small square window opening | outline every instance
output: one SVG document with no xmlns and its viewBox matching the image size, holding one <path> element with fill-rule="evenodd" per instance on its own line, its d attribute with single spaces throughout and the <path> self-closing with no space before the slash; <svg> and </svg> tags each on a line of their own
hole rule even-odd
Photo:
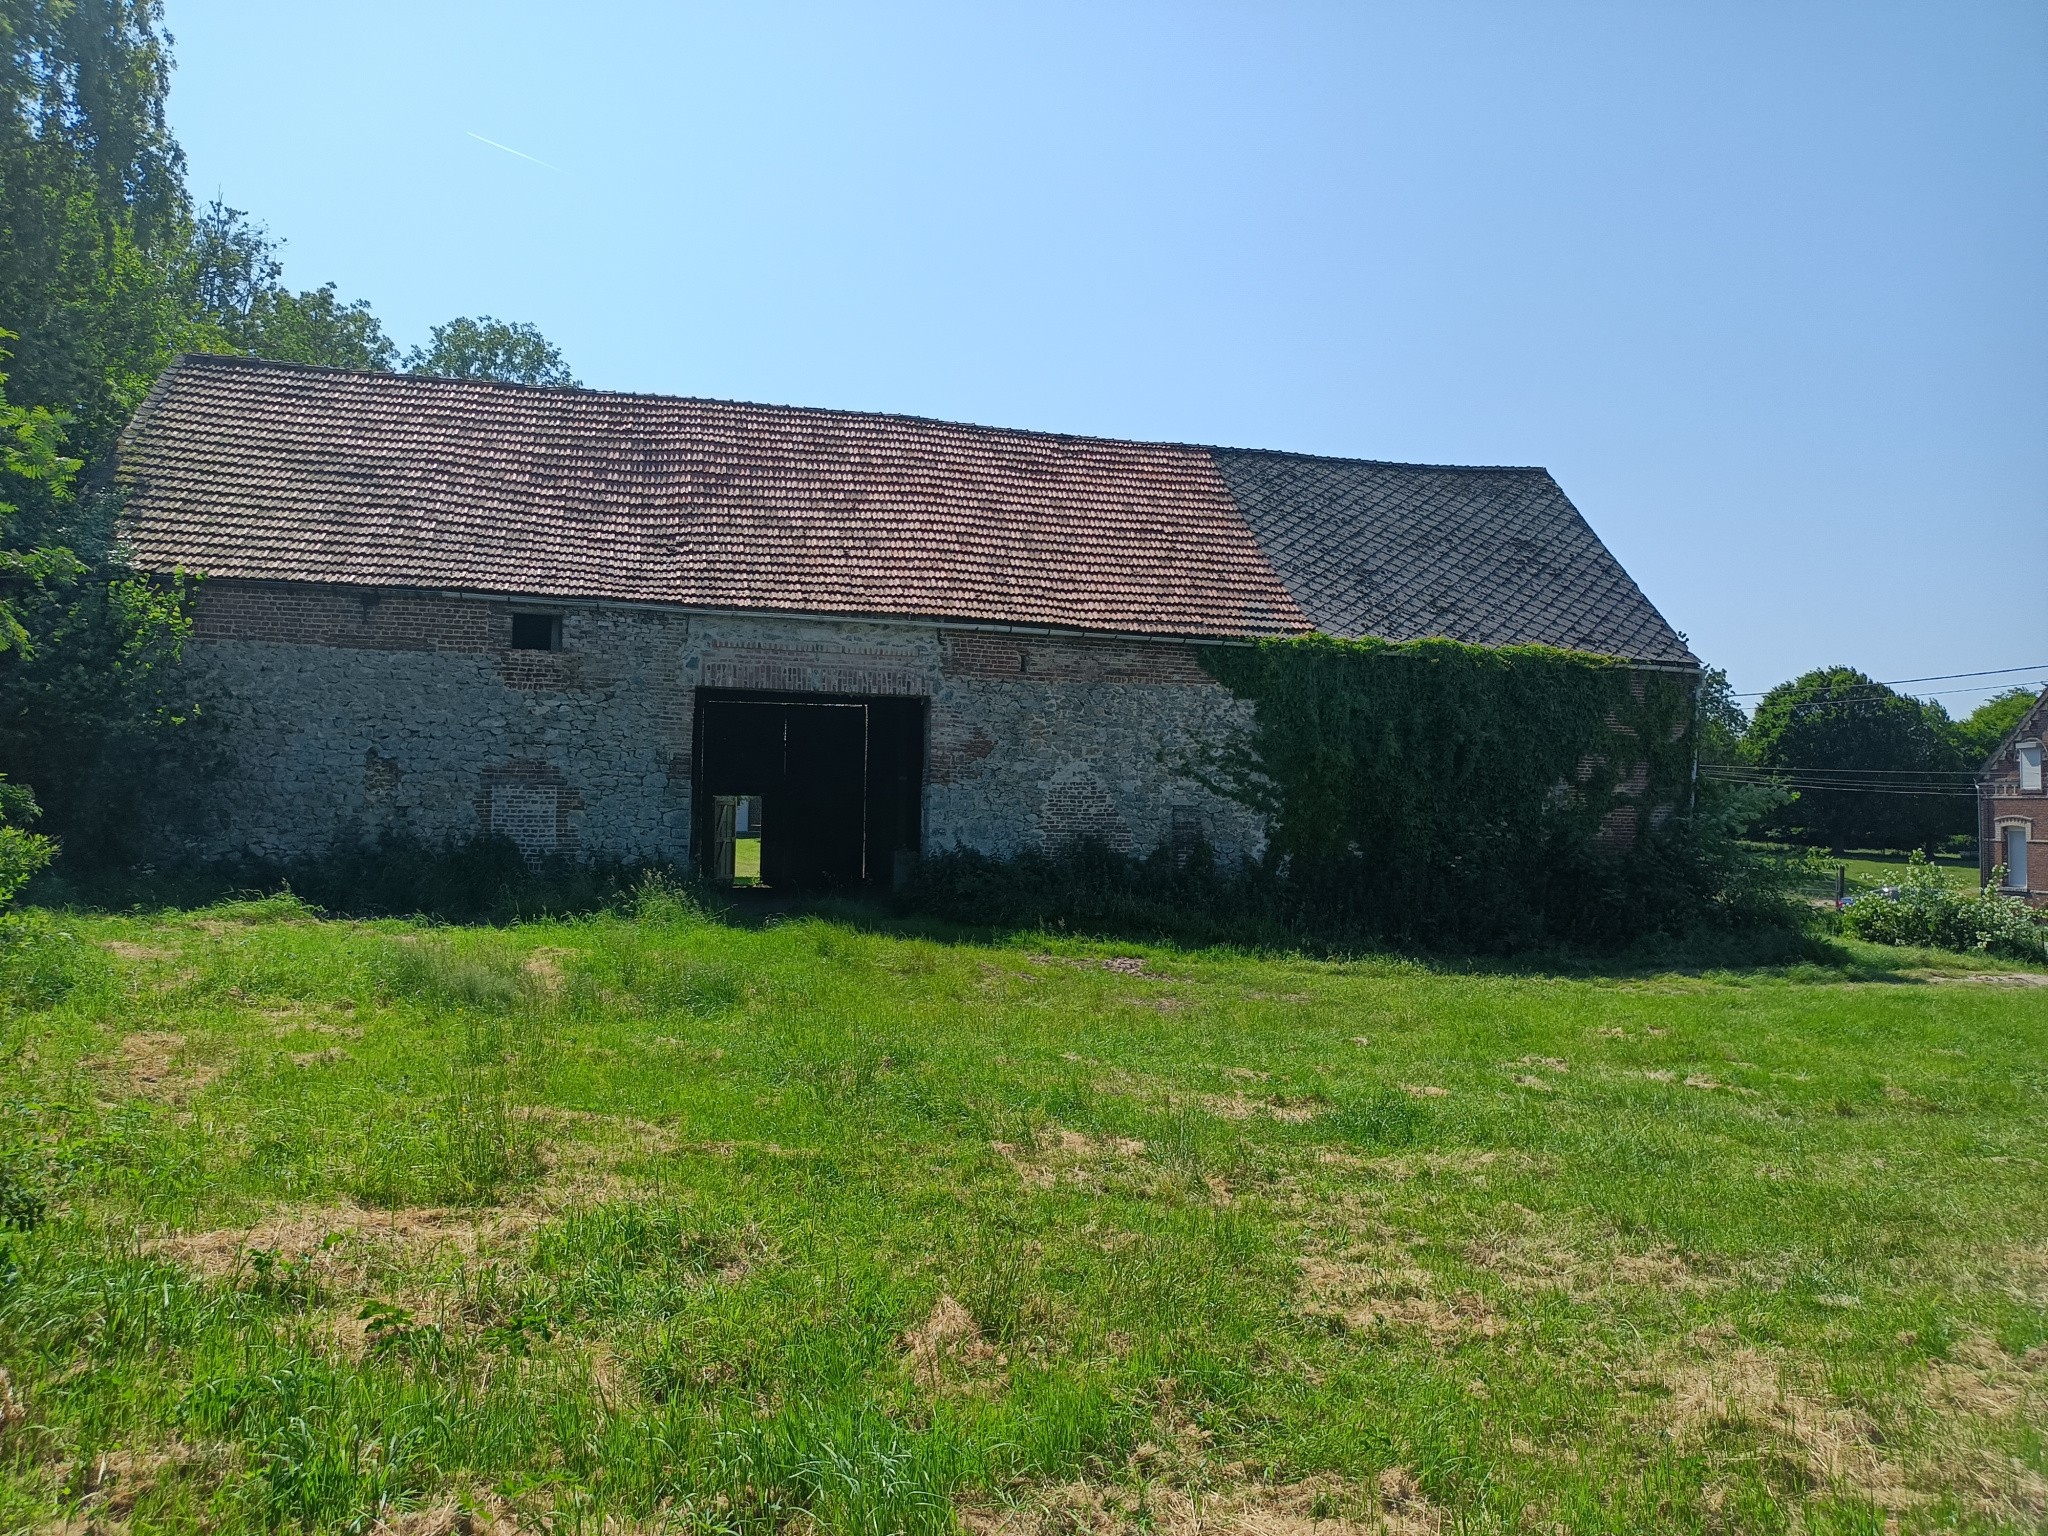
<svg viewBox="0 0 2048 1536">
<path fill-rule="evenodd" d="M 512 649 L 553 651 L 560 649 L 561 620 L 559 615 L 545 614 L 513 614 L 511 643 Z"/>
</svg>

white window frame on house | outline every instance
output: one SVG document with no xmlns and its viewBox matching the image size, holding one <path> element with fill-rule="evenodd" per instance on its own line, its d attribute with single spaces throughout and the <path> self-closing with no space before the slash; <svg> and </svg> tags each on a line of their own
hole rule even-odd
<svg viewBox="0 0 2048 1536">
<path fill-rule="evenodd" d="M 2017 742 L 2015 750 L 2018 767 L 2019 789 L 2026 793 L 2040 792 L 2043 788 L 2042 742 L 2036 740 Z"/>
<path fill-rule="evenodd" d="M 2029 891 L 2029 846 L 2032 841 L 2032 822 L 2021 818 L 1999 818 L 1994 827 L 1997 852 L 1994 863 L 2006 869 L 2002 890 L 2015 892 Z M 2019 833 L 2020 858 L 2016 867 L 2010 859 L 2013 832 Z"/>
</svg>

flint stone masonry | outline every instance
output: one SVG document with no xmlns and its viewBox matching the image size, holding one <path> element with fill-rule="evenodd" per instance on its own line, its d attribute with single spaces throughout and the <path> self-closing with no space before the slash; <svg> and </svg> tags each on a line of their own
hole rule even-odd
<svg viewBox="0 0 2048 1536">
<path fill-rule="evenodd" d="M 1251 708 L 1206 676 L 1190 646 L 1165 641 L 1021 636 L 892 621 L 809 620 L 601 603 L 521 603 L 463 594 L 353 590 L 296 583 L 214 580 L 204 586 L 187 666 L 230 759 L 229 780 L 193 852 L 289 861 L 397 833 L 432 842 L 490 831 L 511 837 L 530 858 L 560 853 L 683 860 L 690 854 L 693 707 L 698 687 L 922 697 L 928 701 L 924 847 L 1008 854 L 1092 835 L 1136 852 L 1205 836 L 1226 859 L 1264 848 L 1261 818 L 1205 786 L 1205 775 L 1251 725 Z M 560 651 L 511 650 L 513 612 L 560 613 Z"/>
</svg>

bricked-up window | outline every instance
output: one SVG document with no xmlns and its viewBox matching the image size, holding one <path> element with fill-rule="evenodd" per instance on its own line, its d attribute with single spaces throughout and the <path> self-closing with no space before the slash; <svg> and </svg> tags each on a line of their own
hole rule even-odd
<svg viewBox="0 0 2048 1536">
<path fill-rule="evenodd" d="M 561 619 L 558 614 L 516 613 L 512 617 L 511 645 L 513 649 L 553 651 L 560 649 Z"/>
</svg>

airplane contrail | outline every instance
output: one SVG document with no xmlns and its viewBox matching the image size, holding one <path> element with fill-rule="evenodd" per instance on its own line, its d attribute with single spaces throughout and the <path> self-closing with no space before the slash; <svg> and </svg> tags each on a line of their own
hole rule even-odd
<svg viewBox="0 0 2048 1536">
<path fill-rule="evenodd" d="M 547 162 L 471 131 L 465 130 L 467 136 L 477 141 L 533 163 L 560 174 L 566 174 L 556 167 Z"/>
</svg>

